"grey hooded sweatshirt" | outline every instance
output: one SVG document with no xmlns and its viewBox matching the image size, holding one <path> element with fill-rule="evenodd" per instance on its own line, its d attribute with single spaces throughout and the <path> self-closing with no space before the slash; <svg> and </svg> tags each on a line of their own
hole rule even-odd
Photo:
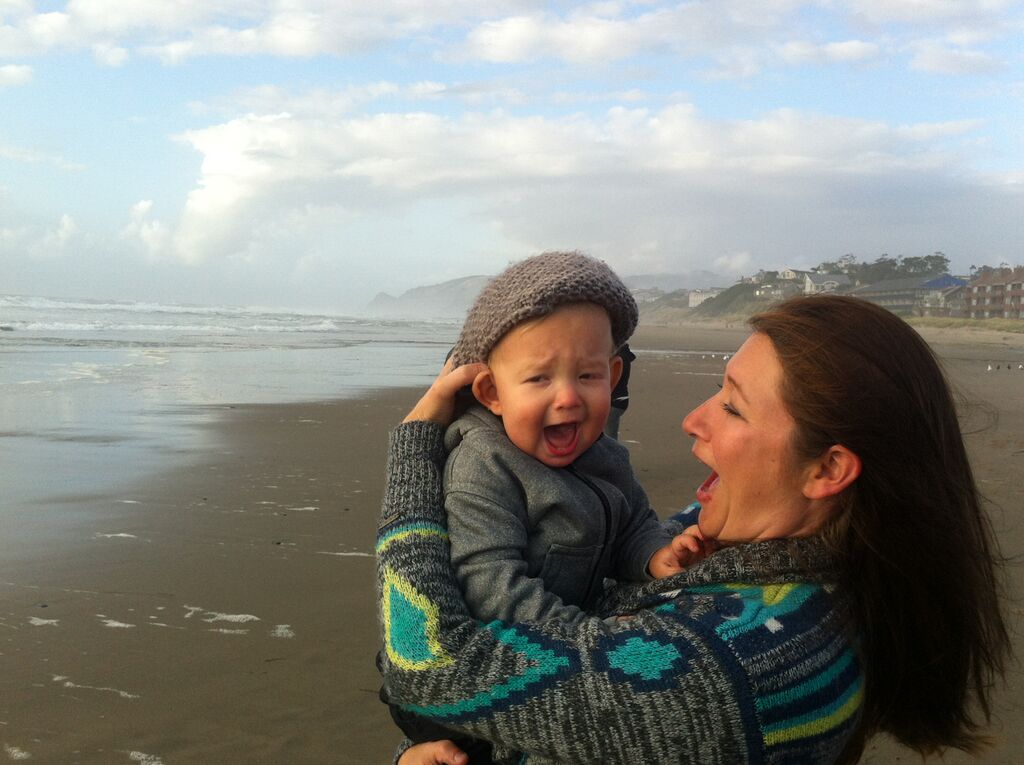
<svg viewBox="0 0 1024 765">
<path fill-rule="evenodd" d="M 449 453 L 444 473 L 444 496 L 454 569 L 473 617 L 483 621 L 525 622 L 557 618 L 576 624 L 602 595 L 604 578 L 637 582 L 650 580 L 646 568 L 652 554 L 672 539 L 650 507 L 647 496 L 634 477 L 626 448 L 611 438 L 601 437 L 569 467 L 552 469 L 516 447 L 506 436 L 501 420 L 482 406 L 474 405 L 445 431 L 445 446 Z"/>
</svg>

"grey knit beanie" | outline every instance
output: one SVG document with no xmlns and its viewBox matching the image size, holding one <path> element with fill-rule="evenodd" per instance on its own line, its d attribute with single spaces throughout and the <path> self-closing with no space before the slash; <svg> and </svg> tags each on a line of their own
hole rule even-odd
<svg viewBox="0 0 1024 765">
<path fill-rule="evenodd" d="M 551 314 L 559 305 L 576 302 L 589 302 L 602 306 L 610 316 L 613 342 L 616 348 L 624 344 L 632 334 L 638 322 L 638 308 L 627 287 L 605 263 L 578 252 L 546 252 L 513 264 L 486 285 L 470 309 L 452 354 L 456 366 L 487 359 L 492 349 L 508 331 L 527 320 Z"/>
</svg>

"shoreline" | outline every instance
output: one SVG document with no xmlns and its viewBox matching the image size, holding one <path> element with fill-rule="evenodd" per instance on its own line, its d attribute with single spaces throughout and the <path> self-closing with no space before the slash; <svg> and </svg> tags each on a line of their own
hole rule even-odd
<svg viewBox="0 0 1024 765">
<path fill-rule="evenodd" d="M 183 463 L 100 494 L 63 498 L 75 509 L 74 532 L 57 554 L 0 562 L 0 651 L 10 659 L 0 706 L 0 741 L 41 761 L 132 762 L 132 753 L 149 755 L 156 762 L 388 762 L 398 735 L 376 693 L 380 683 L 372 660 L 378 646 L 373 544 L 383 482 L 387 435 L 420 394 L 417 388 L 373 391 L 361 397 L 299 403 L 217 406 L 201 451 L 185 456 Z M 679 424 L 687 411 L 713 393 L 724 360 L 683 358 L 673 350 L 733 352 L 746 335 L 745 327 L 682 334 L 677 328 L 638 332 L 634 348 L 643 351 L 632 369 L 631 402 L 619 435 L 630 450 L 635 470 L 661 516 L 689 502 L 707 470 L 693 459 Z M 1008 557 L 1024 553 L 1017 480 L 1024 455 L 1024 373 L 988 374 L 970 352 L 945 361 L 954 383 L 998 409 L 1000 421 L 966 437 L 981 488 L 994 503 L 993 519 Z M 1015 763 L 1024 747 L 1024 680 L 1015 668 L 996 700 L 998 748 L 984 758 L 986 763 Z M 1010 568 L 1010 623 L 1019 655 L 1024 656 L 1024 571 Z M 882 740 L 873 742 L 863 762 L 888 763 L 911 754 Z M 953 752 L 944 763 L 977 762 Z"/>
</svg>

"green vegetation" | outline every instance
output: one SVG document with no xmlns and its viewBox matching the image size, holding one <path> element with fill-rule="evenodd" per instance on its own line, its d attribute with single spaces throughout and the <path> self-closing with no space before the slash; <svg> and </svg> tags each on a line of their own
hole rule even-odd
<svg viewBox="0 0 1024 765">
<path fill-rule="evenodd" d="M 688 290 L 679 290 L 664 295 L 651 302 L 643 303 L 638 307 L 645 323 L 671 325 L 690 320 L 691 310 L 688 306 Z"/>
<path fill-rule="evenodd" d="M 956 329 L 973 329 L 1015 333 L 1024 333 L 1024 320 L 1005 319 L 1001 318 L 979 319 L 944 317 L 904 317 L 907 322 L 913 326 Z"/>
<path fill-rule="evenodd" d="M 760 285 L 745 283 L 738 283 L 727 289 L 718 295 L 705 301 L 694 309 L 691 314 L 695 318 L 721 318 L 740 317 L 745 318 L 760 309 L 770 306 L 774 301 L 767 298 L 759 298 L 754 294 Z"/>
</svg>

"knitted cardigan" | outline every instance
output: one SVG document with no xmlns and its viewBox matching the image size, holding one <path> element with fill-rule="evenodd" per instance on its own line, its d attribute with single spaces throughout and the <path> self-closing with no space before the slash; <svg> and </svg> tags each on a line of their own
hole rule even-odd
<svg viewBox="0 0 1024 765">
<path fill-rule="evenodd" d="M 619 586 L 605 604 L 605 615 L 629 615 L 620 621 L 594 618 L 573 626 L 557 620 L 534 624 L 479 623 L 470 618 L 451 570 L 441 497 L 444 454 L 441 426 L 417 421 L 399 426 L 391 434 L 387 481 L 376 545 L 384 650 L 380 659 L 387 693 L 395 704 L 494 743 L 496 760 L 537 765 L 544 763 L 831 763 L 838 757 L 858 721 L 864 678 L 853 647 L 848 611 L 833 585 L 835 567 L 819 539 L 779 540 L 724 548 L 680 575 L 636 586 Z"/>
</svg>

